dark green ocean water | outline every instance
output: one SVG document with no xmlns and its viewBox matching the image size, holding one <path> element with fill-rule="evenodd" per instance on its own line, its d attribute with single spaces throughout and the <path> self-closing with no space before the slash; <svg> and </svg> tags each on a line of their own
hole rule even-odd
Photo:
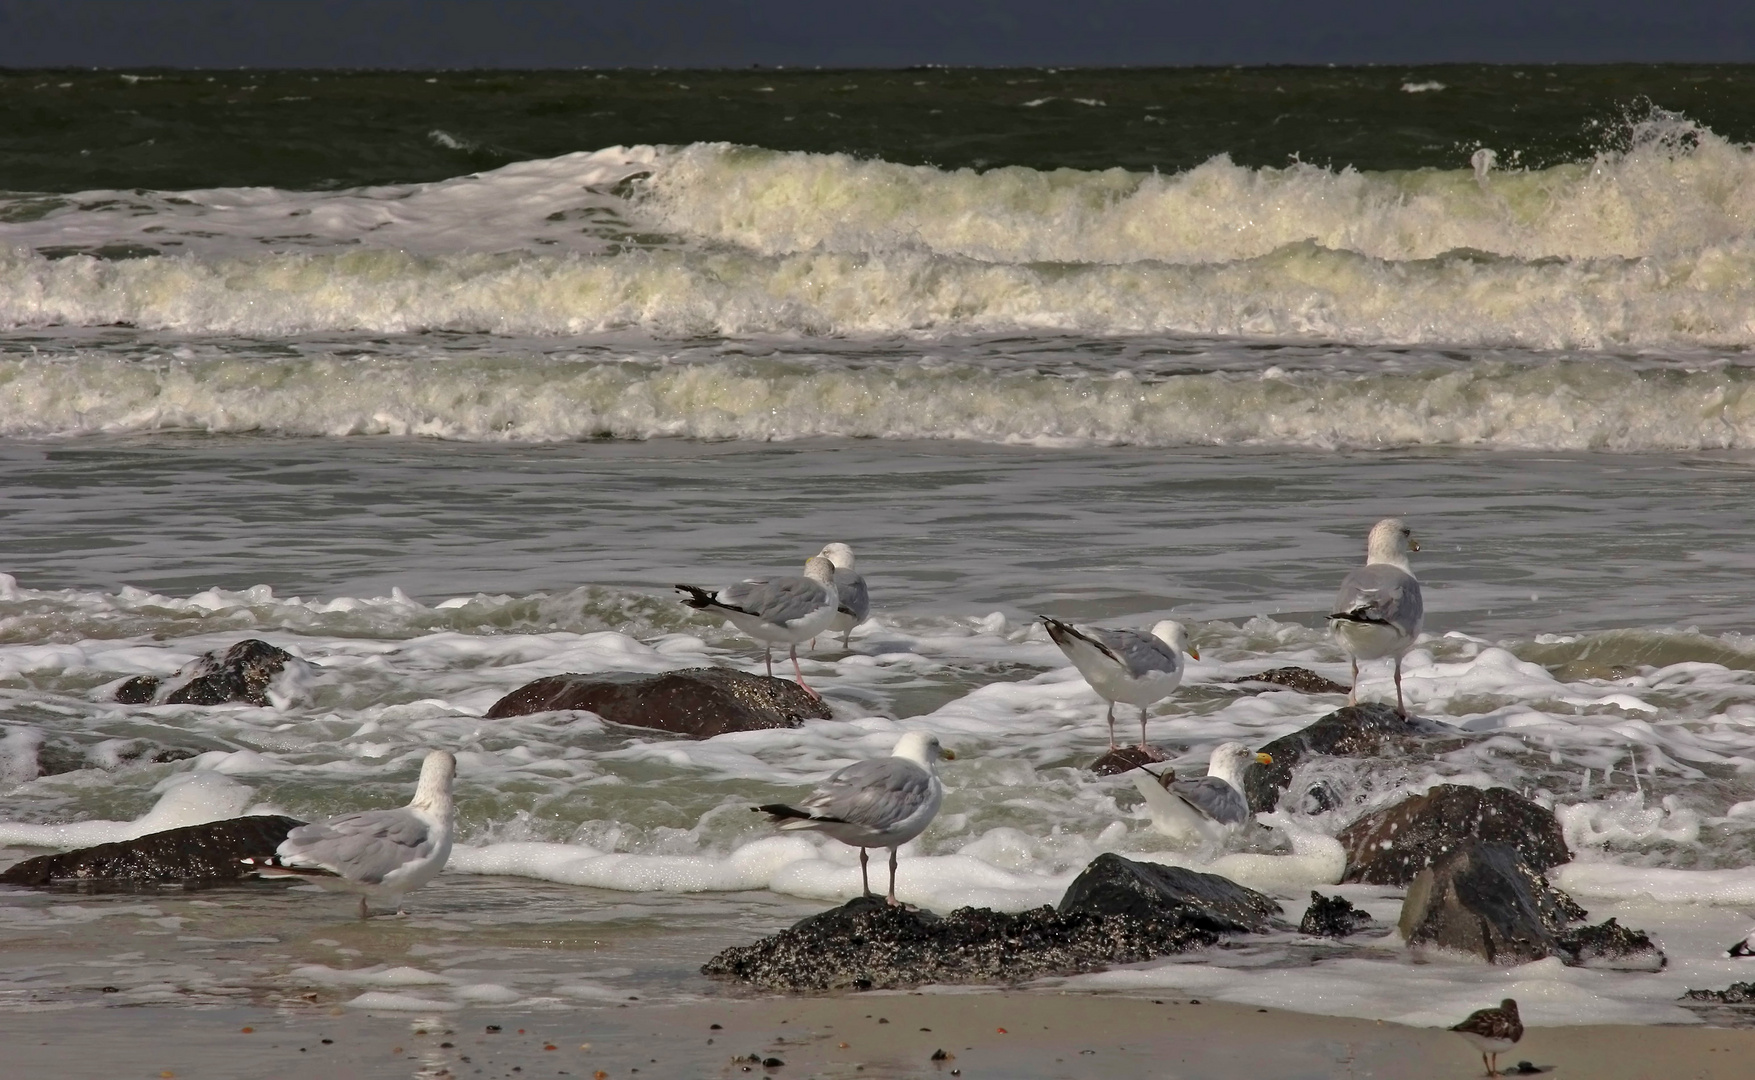
<svg viewBox="0 0 1755 1080">
<path fill-rule="evenodd" d="M 164 190 L 241 185 L 312 189 L 437 180 L 520 161 L 615 145 L 725 141 L 780 150 L 831 152 L 946 168 L 999 166 L 1182 171 L 1222 153 L 1250 167 L 1306 163 L 1371 171 L 1462 166 L 1478 146 L 1494 147 L 1502 165 L 1540 168 L 1621 147 L 1633 122 L 1660 110 L 1681 114 L 1734 142 L 1755 140 L 1755 66 L 1620 65 L 1162 69 L 1141 70 L 561 71 L 524 72 L 0 71 L 0 190 L 56 192 L 137 188 Z"/>
</svg>

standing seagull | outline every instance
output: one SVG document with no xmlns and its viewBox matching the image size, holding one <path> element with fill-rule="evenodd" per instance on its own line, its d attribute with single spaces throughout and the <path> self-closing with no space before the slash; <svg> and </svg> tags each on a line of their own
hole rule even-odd
<svg viewBox="0 0 1755 1080">
<path fill-rule="evenodd" d="M 1497 1054 L 1508 1050 L 1521 1039 L 1524 1029 L 1519 1017 L 1517 1005 L 1512 998 L 1503 999 L 1499 1007 L 1478 1010 L 1450 1029 L 1460 1034 L 1480 1051 L 1489 1077 L 1499 1076 L 1496 1066 Z"/>
<path fill-rule="evenodd" d="M 455 816 L 452 787 L 456 772 L 455 756 L 445 751 L 431 751 L 424 760 L 415 796 L 407 807 L 356 812 L 293 828 L 272 857 L 261 860 L 243 859 L 264 877 L 303 877 L 328 890 L 360 893 L 359 917 L 368 918 L 367 897 L 382 897 L 399 906 L 402 895 L 426 884 L 439 874 L 451 853 Z"/>
<path fill-rule="evenodd" d="M 765 813 L 783 830 L 815 830 L 860 849 L 863 896 L 870 896 L 867 847 L 888 847 L 890 876 L 888 903 L 896 905 L 897 848 L 921 834 L 937 813 L 943 797 L 943 787 L 934 770 L 934 762 L 956 756 L 942 748 L 936 736 L 925 732 L 908 732 L 897 742 L 892 756 L 856 762 L 835 772 L 796 808 L 781 803 L 752 808 Z"/>
<path fill-rule="evenodd" d="M 806 560 L 804 576 L 742 581 L 715 592 L 695 586 L 678 584 L 675 588 L 686 594 L 682 602 L 687 606 L 721 615 L 744 633 L 763 642 L 768 677 L 772 677 L 772 644 L 788 643 L 798 683 L 815 698 L 821 696 L 804 681 L 796 653 L 797 645 L 809 640 L 828 627 L 838 610 L 840 601 L 834 582 L 835 565 L 821 555 Z"/>
<path fill-rule="evenodd" d="M 1401 679 L 1401 659 L 1413 646 L 1423 626 L 1423 599 L 1420 584 L 1412 573 L 1407 553 L 1421 550 L 1410 529 L 1398 518 L 1381 519 L 1369 533 L 1366 565 L 1349 573 L 1340 587 L 1329 622 L 1331 631 L 1352 658 L 1352 679 L 1349 704 L 1357 704 L 1358 662 L 1394 656 L 1394 675 L 1399 713 L 1406 716 Z"/>
<path fill-rule="evenodd" d="M 838 594 L 838 608 L 828 630 L 843 632 L 843 649 L 850 647 L 850 631 L 868 618 L 870 603 L 866 580 L 855 570 L 855 556 L 850 546 L 844 543 L 834 542 L 824 546 L 819 555 L 831 561 L 835 568 L 833 578 Z"/>
<path fill-rule="evenodd" d="M 1172 770 L 1156 773 L 1142 766 L 1131 773 L 1136 787 L 1144 797 L 1155 828 L 1162 833 L 1190 842 L 1216 841 L 1245 823 L 1251 815 L 1243 789 L 1243 774 L 1249 763 L 1272 764 L 1272 757 L 1235 742 L 1223 742 L 1211 751 L 1207 775 L 1198 780 L 1176 780 Z"/>
<path fill-rule="evenodd" d="M 1139 706 L 1141 732 L 1140 749 L 1150 751 L 1146 741 L 1147 707 L 1174 692 L 1184 676 L 1183 652 L 1199 660 L 1182 623 L 1166 619 L 1155 624 L 1149 634 L 1133 629 L 1113 629 L 1071 624 L 1040 615 L 1049 636 L 1074 665 L 1092 688 L 1109 703 L 1107 714 L 1110 750 L 1117 749 L 1114 733 L 1114 707 L 1117 702 Z"/>
</svg>

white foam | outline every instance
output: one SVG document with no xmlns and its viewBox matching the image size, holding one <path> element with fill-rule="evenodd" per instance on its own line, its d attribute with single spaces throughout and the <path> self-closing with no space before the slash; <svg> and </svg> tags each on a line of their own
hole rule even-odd
<svg viewBox="0 0 1755 1080">
<path fill-rule="evenodd" d="M 381 991 L 368 991 L 345 1003 L 348 1007 L 364 1010 L 400 1012 L 445 1012 L 458 1010 L 462 1007 L 459 1003 L 418 997 L 418 996 Z"/>
<path fill-rule="evenodd" d="M 127 840 L 161 831 L 243 815 L 252 795 L 251 790 L 211 771 L 173 774 L 153 789 L 162 796 L 145 815 L 133 821 L 85 821 L 62 824 L 0 823 L 0 843 L 31 847 L 72 848 Z"/>
<path fill-rule="evenodd" d="M 338 969 L 319 964 L 298 966 L 288 973 L 288 978 L 297 981 L 329 986 L 401 987 L 439 985 L 451 985 L 457 981 L 446 976 L 407 966 L 389 967 L 382 965 L 353 969 Z"/>
</svg>

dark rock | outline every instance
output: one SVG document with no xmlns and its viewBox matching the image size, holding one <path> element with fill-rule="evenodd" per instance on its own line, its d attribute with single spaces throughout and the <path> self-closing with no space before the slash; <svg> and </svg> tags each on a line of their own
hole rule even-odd
<svg viewBox="0 0 1755 1080">
<path fill-rule="evenodd" d="M 186 760 L 199 756 L 204 750 L 167 746 L 142 739 L 110 739 L 91 744 L 60 740 L 44 744 L 37 753 L 38 776 L 58 775 L 90 768 L 112 770 L 135 764 L 154 764 Z"/>
<path fill-rule="evenodd" d="M 1469 839 L 1514 848 L 1538 874 L 1571 860 L 1559 822 L 1551 811 L 1507 788 L 1480 788 L 1442 783 L 1421 794 L 1359 818 L 1337 834 L 1348 856 L 1343 882 L 1406 886 L 1417 873 Z"/>
<path fill-rule="evenodd" d="M 291 654 L 258 639 L 247 639 L 232 646 L 223 653 L 209 652 L 188 664 L 175 676 L 165 681 L 150 675 L 137 676 L 121 684 L 115 692 L 113 700 L 125 704 L 213 705 L 240 702 L 266 707 L 271 704 L 268 694 L 269 687 L 290 662 L 297 662 Z"/>
<path fill-rule="evenodd" d="M 1282 909 L 1273 899 L 1217 875 L 1205 874 L 1181 868 L 1130 860 L 1107 852 L 1093 860 L 1066 891 L 1057 909 L 1062 913 L 1083 911 L 1098 915 L 1182 922 L 1218 933 L 1266 931 Z"/>
<path fill-rule="evenodd" d="M 1089 770 L 1099 776 L 1118 775 L 1147 764 L 1157 763 L 1168 759 L 1168 755 L 1154 747 L 1147 750 L 1142 750 L 1136 746 L 1124 746 L 1109 751 L 1088 766 Z"/>
<path fill-rule="evenodd" d="M 1270 669 L 1259 674 L 1230 680 L 1235 685 L 1262 683 L 1291 689 L 1308 694 L 1346 694 L 1350 692 L 1350 688 L 1307 669 L 1293 666 Z"/>
<path fill-rule="evenodd" d="M 658 729 L 702 740 L 729 732 L 801 726 L 805 719 L 830 719 L 831 710 L 792 681 L 753 675 L 727 668 L 712 667 L 656 674 L 611 673 L 594 675 L 564 674 L 537 680 L 506 695 L 491 707 L 485 716 L 495 719 L 552 711 L 589 711 L 612 723 Z"/>
<path fill-rule="evenodd" d="M 1614 917 L 1604 923 L 1567 930 L 1559 936 L 1562 947 L 1572 956 L 1570 962 L 1578 965 L 1654 971 L 1667 967 L 1667 956 L 1653 943 L 1645 932 L 1620 926 Z"/>
<path fill-rule="evenodd" d="M 126 680 L 115 690 L 114 699 L 117 703 L 132 705 L 151 704 L 156 696 L 162 680 L 157 676 L 144 674 Z"/>
<path fill-rule="evenodd" d="M 1314 756 L 1369 757 L 1391 753 L 1406 754 L 1420 748 L 1430 737 L 1447 734 L 1455 738 L 1459 733 L 1437 722 L 1416 716 L 1403 716 L 1391 706 L 1376 702 L 1340 708 L 1301 730 L 1275 740 L 1258 749 L 1272 756 L 1272 765 L 1250 764 L 1244 774 L 1244 791 L 1252 812 L 1271 811 L 1276 807 L 1280 794 L 1290 783 L 1295 767 Z M 1428 753 L 1440 752 L 1439 744 L 1427 748 Z"/>
<path fill-rule="evenodd" d="M 1755 982 L 1741 982 L 1732 984 L 1724 990 L 1704 990 L 1688 989 L 1683 996 L 1684 1000 L 1734 1005 L 1755 1004 Z"/>
<path fill-rule="evenodd" d="M 238 880 L 246 874 L 241 859 L 271 856 L 289 831 L 304 823 L 284 816 L 260 815 L 223 820 L 152 833 L 132 840 L 103 844 L 58 854 L 43 855 L 17 863 L 0 874 L 0 884 L 44 886 L 60 882 L 107 882 L 119 885 L 141 885 L 159 883 L 212 883 Z"/>
<path fill-rule="evenodd" d="M 1586 912 L 1562 892 L 1552 887 L 1511 848 L 1469 840 L 1417 874 L 1410 885 L 1399 920 L 1401 934 L 1411 947 L 1437 947 L 1476 955 L 1492 963 L 1511 965 L 1557 955 L 1571 962 L 1574 953 L 1560 940 L 1567 922 L 1583 918 Z"/>
<path fill-rule="evenodd" d="M 798 992 L 900 988 L 932 983 L 1012 983 L 1053 975 L 1069 975 L 1205 947 L 1218 940 L 1216 931 L 1184 922 L 1041 908 L 1011 915 L 981 908 L 961 908 L 944 917 L 891 905 L 879 898 L 863 897 L 799 923 L 752 945 L 727 948 L 702 967 L 703 975 L 746 982 L 758 988 Z"/>
<path fill-rule="evenodd" d="M 1311 903 L 1300 922 L 1299 931 L 1307 935 L 1340 938 L 1362 930 L 1371 922 L 1370 916 L 1357 908 L 1342 896 L 1326 897 L 1315 891 L 1311 892 Z"/>
</svg>

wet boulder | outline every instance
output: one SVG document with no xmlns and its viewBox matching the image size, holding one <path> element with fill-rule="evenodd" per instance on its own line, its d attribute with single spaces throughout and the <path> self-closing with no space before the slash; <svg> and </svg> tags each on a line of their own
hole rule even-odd
<svg viewBox="0 0 1755 1080">
<path fill-rule="evenodd" d="M 1066 891 L 1057 910 L 1063 913 L 1083 911 L 1099 915 L 1179 922 L 1206 928 L 1218 933 L 1266 931 L 1283 909 L 1267 896 L 1219 876 L 1176 867 L 1131 860 L 1108 852 L 1093 860 Z"/>
<path fill-rule="evenodd" d="M 1015 914 L 965 907 L 944 916 L 887 904 L 882 898 L 864 897 L 798 923 L 752 945 L 727 948 L 702 967 L 703 974 L 771 991 L 810 992 L 904 988 L 927 984 L 1010 984 L 1041 977 L 1075 974 L 1201 948 L 1216 942 L 1218 933 L 1193 923 L 1040 908 Z"/>
<path fill-rule="evenodd" d="M 163 763 L 189 759 L 198 756 L 203 750 L 168 746 L 142 739 L 111 739 L 91 741 L 87 738 L 58 735 L 51 738 L 40 729 L 28 726 L 10 728 L 0 740 L 0 791 L 45 776 L 59 775 L 91 768 L 113 770 L 137 763 Z"/>
<path fill-rule="evenodd" d="M 1133 861 L 1107 853 L 1092 862 L 1067 891 L 1058 908 L 1043 907 L 1015 914 L 965 907 L 942 917 L 927 911 L 892 906 L 877 897 L 858 898 L 750 945 L 726 949 L 701 968 L 704 974 L 766 989 L 798 992 L 902 988 L 931 983 L 1002 984 L 1103 969 L 1209 946 L 1226 933 L 1266 930 L 1281 909 L 1272 899 L 1217 876 Z"/>
<path fill-rule="evenodd" d="M 1569 956 L 1568 963 L 1589 967 L 1604 967 L 1619 970 L 1657 971 L 1667 966 L 1667 957 L 1645 932 L 1619 925 L 1617 919 L 1611 918 L 1604 923 L 1570 929 L 1559 935 L 1561 946 Z"/>
<path fill-rule="evenodd" d="M 1326 897 L 1312 890 L 1310 903 L 1299 925 L 1299 931 L 1307 935 L 1337 938 L 1345 937 L 1365 929 L 1371 922 L 1370 916 L 1357 908 L 1342 896 Z"/>
<path fill-rule="evenodd" d="M 271 856 L 290 831 L 304 822 L 278 815 L 253 815 L 165 830 L 128 840 L 26 859 L 0 873 L 0 884 L 42 887 L 62 883 L 81 883 L 101 887 L 126 888 L 157 884 L 207 884 L 236 881 L 246 875 L 241 859 Z"/>
<path fill-rule="evenodd" d="M 1469 840 L 1418 873 L 1409 887 L 1399 920 L 1399 930 L 1410 948 L 1438 948 L 1477 956 L 1493 964 L 1512 965 L 1555 956 L 1574 963 L 1576 954 L 1561 940 L 1567 924 L 1587 914 L 1566 894 L 1554 888 L 1512 848 Z"/>
<path fill-rule="evenodd" d="M 1755 982 L 1731 983 L 1725 990 L 1711 990 L 1687 989 L 1682 999 L 1689 1001 L 1733 1005 L 1744 1005 L 1755 1004 Z"/>
<path fill-rule="evenodd" d="M 1346 694 L 1351 691 L 1349 687 L 1305 668 L 1292 666 L 1270 669 L 1258 674 L 1229 680 L 1233 684 L 1256 690 L 1256 684 L 1265 684 L 1262 689 L 1277 688 L 1290 689 L 1306 694 Z"/>
<path fill-rule="evenodd" d="M 270 688 L 289 664 L 299 662 L 292 654 L 258 639 L 245 639 L 221 653 L 216 650 L 202 655 L 167 680 L 151 675 L 137 676 L 122 683 L 114 693 L 114 701 L 123 704 L 215 705 L 238 702 L 267 707 L 271 705 Z"/>
<path fill-rule="evenodd" d="M 701 740 L 730 732 L 801 726 L 805 719 L 830 719 L 828 706 L 792 681 L 746 673 L 727 668 L 712 667 L 653 674 L 618 673 L 596 674 L 563 674 L 533 681 L 501 698 L 485 714 L 489 720 L 553 711 L 587 711 L 611 723 L 660 730 Z"/>
<path fill-rule="evenodd" d="M 1571 860 L 1559 821 L 1550 810 L 1505 787 L 1479 788 L 1446 783 L 1357 819 L 1337 835 L 1347 854 L 1347 867 L 1342 882 L 1406 886 L 1422 870 L 1468 840 L 1511 847 L 1539 874 Z"/>
<path fill-rule="evenodd" d="M 1168 760 L 1169 755 L 1155 747 L 1143 750 L 1136 746 L 1124 746 L 1110 750 L 1089 765 L 1087 769 L 1099 776 L 1119 775 L 1144 765 L 1157 763 Z"/>
<path fill-rule="evenodd" d="M 1316 756 L 1347 757 L 1375 757 L 1393 753 L 1404 754 L 1424 748 L 1429 753 L 1442 752 L 1449 739 L 1452 746 L 1460 744 L 1462 737 L 1457 731 L 1435 721 L 1416 716 L 1404 716 L 1392 706 L 1377 702 L 1347 706 L 1328 714 L 1306 728 L 1272 741 L 1258 749 L 1272 756 L 1272 765 L 1250 764 L 1244 773 L 1244 792 L 1253 813 L 1275 810 L 1281 793 L 1290 785 L 1294 768 Z M 1320 811 L 1330 806 L 1311 808 Z M 1448 740 L 1434 740 L 1445 735 Z"/>
</svg>

